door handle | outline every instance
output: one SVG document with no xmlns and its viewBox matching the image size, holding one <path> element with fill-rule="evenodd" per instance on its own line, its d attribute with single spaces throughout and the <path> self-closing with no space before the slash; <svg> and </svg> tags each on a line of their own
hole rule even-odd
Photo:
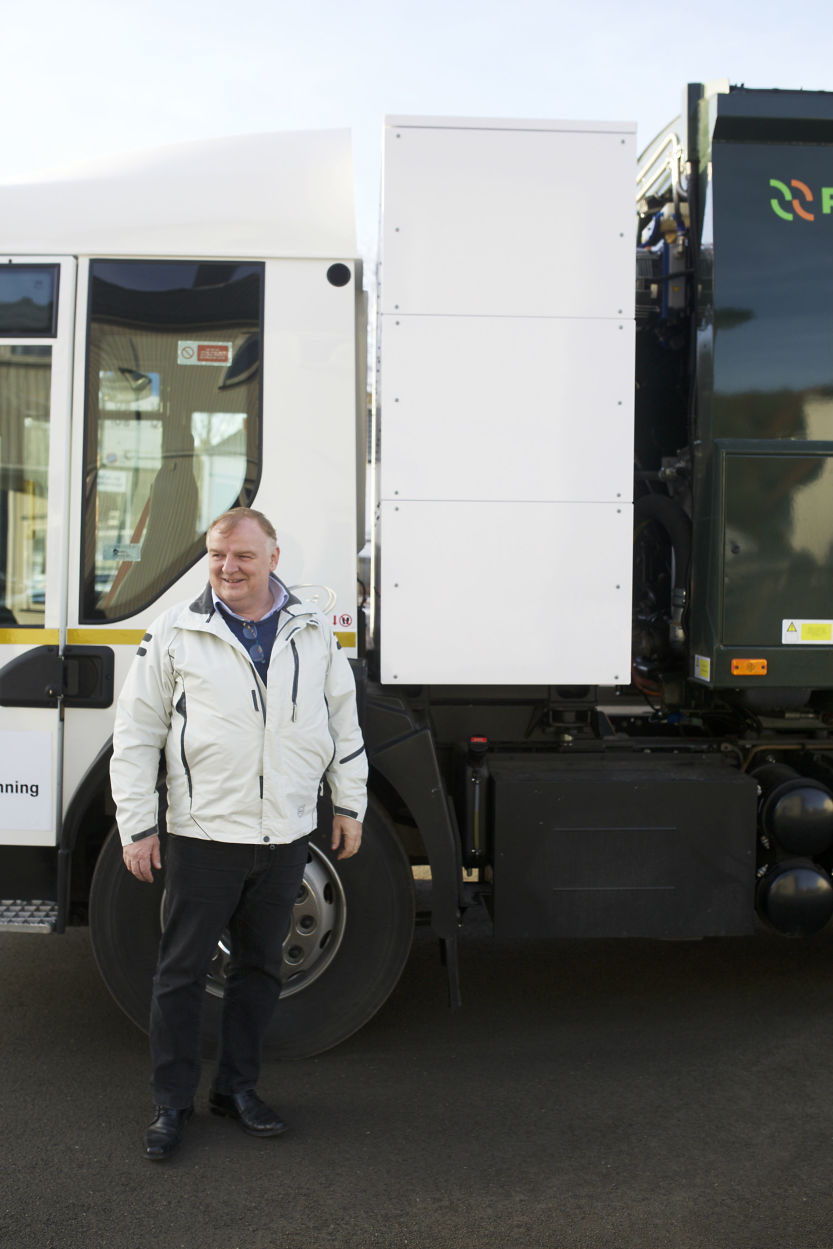
<svg viewBox="0 0 833 1249">
<path fill-rule="evenodd" d="M 104 708 L 112 705 L 114 690 L 114 654 L 109 646 L 67 646 L 61 655 L 57 646 L 45 645 L 34 647 L 11 660 L 0 669 L 0 705 L 10 707 L 31 707 L 56 708 L 61 700 L 68 707 Z"/>
</svg>

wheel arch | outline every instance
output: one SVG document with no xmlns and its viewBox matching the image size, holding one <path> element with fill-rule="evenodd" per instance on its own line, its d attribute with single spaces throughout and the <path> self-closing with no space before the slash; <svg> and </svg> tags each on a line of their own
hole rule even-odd
<svg viewBox="0 0 833 1249">
<path fill-rule="evenodd" d="M 462 904 L 462 855 L 459 835 L 430 730 L 419 724 L 405 701 L 368 681 L 365 699 L 365 735 L 373 785 L 389 795 L 395 794 L 410 814 L 418 831 L 430 864 L 432 881 L 432 929 L 442 941 L 456 941 Z"/>
<path fill-rule="evenodd" d="M 67 862 L 66 881 L 59 903 L 59 916 L 64 922 L 71 917 L 86 920 L 89 893 L 96 862 L 114 822 L 115 812 L 109 781 L 109 766 L 112 753 L 112 737 L 101 748 L 78 784 L 68 805 L 62 822 L 59 853 Z"/>
</svg>

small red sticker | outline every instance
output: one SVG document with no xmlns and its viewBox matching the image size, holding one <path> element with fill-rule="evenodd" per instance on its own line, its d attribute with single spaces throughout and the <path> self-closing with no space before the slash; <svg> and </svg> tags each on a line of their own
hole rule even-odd
<svg viewBox="0 0 833 1249">
<path fill-rule="evenodd" d="M 202 363 L 228 364 L 230 361 L 230 353 L 229 346 L 225 344 L 204 343 L 197 346 L 197 360 Z"/>
</svg>

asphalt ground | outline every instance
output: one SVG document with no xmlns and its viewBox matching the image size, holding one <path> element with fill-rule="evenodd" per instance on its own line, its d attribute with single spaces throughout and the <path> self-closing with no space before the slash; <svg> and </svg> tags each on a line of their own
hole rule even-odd
<svg viewBox="0 0 833 1249">
<path fill-rule="evenodd" d="M 461 961 L 464 1008 L 449 1013 L 437 949 L 428 929 L 418 929 L 412 958 L 390 1002 L 359 1034 L 328 1054 L 296 1063 L 267 1062 L 259 1091 L 283 1111 L 292 1128 L 283 1138 L 258 1142 L 205 1110 L 209 1071 L 181 1149 L 168 1163 L 150 1164 L 141 1157 L 142 1132 L 149 1117 L 146 1041 L 110 1000 L 97 975 L 85 929 L 59 936 L 0 935 L 0 1063 L 3 1071 L 0 1243 L 5 1249 L 335 1249 L 492 1249 L 694 1249 L 832 1249 L 833 1235 L 833 937 L 795 943 L 771 937 L 686 943 L 495 943 L 482 915 L 467 919 Z"/>
</svg>

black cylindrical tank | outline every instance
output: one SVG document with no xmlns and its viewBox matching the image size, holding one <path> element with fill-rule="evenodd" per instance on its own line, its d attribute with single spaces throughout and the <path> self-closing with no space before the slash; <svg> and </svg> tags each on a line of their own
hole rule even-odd
<svg viewBox="0 0 833 1249">
<path fill-rule="evenodd" d="M 775 763 L 762 766 L 752 773 L 761 790 L 759 813 L 761 830 L 779 849 L 787 854 L 812 857 L 823 854 L 833 846 L 833 795 L 823 783 L 801 775 L 790 766 Z"/>
<path fill-rule="evenodd" d="M 773 864 L 758 883 L 758 910 L 777 932 L 793 936 L 809 936 L 822 930 L 833 915 L 833 882 L 827 872 L 809 859 L 787 859 Z"/>
</svg>

